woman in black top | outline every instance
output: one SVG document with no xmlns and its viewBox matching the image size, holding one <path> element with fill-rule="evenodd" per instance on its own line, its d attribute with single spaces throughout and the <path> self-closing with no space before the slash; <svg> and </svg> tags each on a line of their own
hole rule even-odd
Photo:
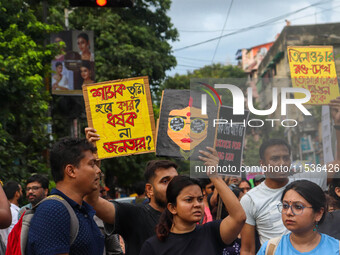
<svg viewBox="0 0 340 255">
<path fill-rule="evenodd" d="M 186 176 L 177 176 L 172 179 L 168 186 L 166 194 L 168 203 L 167 207 L 161 216 L 160 221 L 156 228 L 156 236 L 149 238 L 143 245 L 140 255 L 148 255 L 177 254 L 175 255 L 188 254 L 202 255 L 211 254 L 222 254 L 222 251 L 226 244 L 230 244 L 236 239 L 244 224 L 246 217 L 242 207 L 236 197 L 223 180 L 222 178 L 214 174 L 210 173 L 210 178 L 221 197 L 230 215 L 221 221 L 210 222 L 203 225 L 197 224 L 201 219 L 204 214 L 203 193 L 199 182 Z M 215 150 L 208 148 L 213 154 L 201 152 L 204 156 L 199 158 L 208 166 L 216 166 L 218 162 L 218 157 Z"/>
</svg>

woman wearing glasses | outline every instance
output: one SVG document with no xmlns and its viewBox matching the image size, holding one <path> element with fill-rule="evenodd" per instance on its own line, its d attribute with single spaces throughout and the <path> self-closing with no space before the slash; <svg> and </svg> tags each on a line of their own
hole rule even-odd
<svg viewBox="0 0 340 255">
<path fill-rule="evenodd" d="M 317 227 L 324 219 L 327 206 L 326 205 L 326 198 L 324 193 L 318 185 L 312 182 L 305 180 L 301 180 L 290 183 L 284 190 L 281 198 L 281 202 L 278 206 L 279 211 L 282 213 L 282 220 L 286 228 L 292 232 L 290 233 L 270 240 L 263 244 L 261 248 L 257 254 L 274 254 L 278 255 L 285 254 L 306 254 L 310 255 L 317 254 L 317 255 L 324 254 L 330 255 L 335 254 L 339 254 L 339 241 L 327 235 L 319 233 Z"/>
</svg>

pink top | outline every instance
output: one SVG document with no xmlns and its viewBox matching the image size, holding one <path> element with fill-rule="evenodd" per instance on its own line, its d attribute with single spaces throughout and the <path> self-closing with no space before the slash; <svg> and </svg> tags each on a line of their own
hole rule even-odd
<svg viewBox="0 0 340 255">
<path fill-rule="evenodd" d="M 205 205 L 204 211 L 204 215 L 203 220 L 201 224 L 206 224 L 204 223 L 211 222 L 213 220 L 212 217 L 209 207 L 206 207 Z"/>
</svg>

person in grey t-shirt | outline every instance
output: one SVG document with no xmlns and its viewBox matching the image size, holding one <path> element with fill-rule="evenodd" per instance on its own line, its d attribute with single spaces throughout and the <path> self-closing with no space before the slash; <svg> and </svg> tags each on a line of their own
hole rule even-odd
<svg viewBox="0 0 340 255">
<path fill-rule="evenodd" d="M 266 172 L 266 180 L 245 194 L 241 200 L 241 204 L 246 213 L 247 217 L 246 223 L 241 232 L 241 254 L 255 254 L 255 228 L 258 232 L 261 244 L 270 239 L 288 233 L 282 222 L 281 215 L 277 209 L 277 205 L 280 201 L 282 193 L 286 185 L 291 182 L 300 179 L 308 179 L 314 182 L 324 189 L 327 187 L 327 171 L 317 173 L 305 172 L 295 174 L 290 176 L 290 167 L 291 163 L 290 156 L 290 147 L 287 142 L 281 139 L 271 139 L 263 143 L 260 148 L 260 163 L 262 167 L 279 167 L 279 169 L 288 169 L 288 172 L 283 171 L 273 172 Z"/>
<path fill-rule="evenodd" d="M 336 170 L 339 170 L 340 156 L 340 96 L 335 99 L 330 101 L 331 113 L 335 130 L 336 130 L 337 149 L 336 160 L 324 167 L 323 171 L 315 172 L 307 171 L 289 176 L 289 173 L 282 172 L 272 173 L 266 172 L 266 180 L 256 187 L 251 190 L 241 199 L 241 203 L 247 215 L 247 219 L 241 233 L 241 255 L 255 254 L 255 228 L 258 232 L 261 244 L 271 238 L 282 235 L 287 231 L 284 227 L 279 213 L 276 206 L 286 185 L 291 182 L 300 179 L 307 179 L 316 183 L 325 191 L 328 184 L 332 179 Z M 273 139 L 263 143 L 260 148 L 259 152 L 260 156 L 260 163 L 262 167 L 270 167 L 268 166 L 290 169 L 291 164 L 290 153 L 290 147 L 284 140 L 278 139 Z"/>
</svg>

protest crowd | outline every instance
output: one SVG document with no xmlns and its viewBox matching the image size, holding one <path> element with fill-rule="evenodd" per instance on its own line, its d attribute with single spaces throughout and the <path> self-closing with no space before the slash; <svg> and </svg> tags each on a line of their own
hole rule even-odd
<svg viewBox="0 0 340 255">
<path fill-rule="evenodd" d="M 207 178 L 193 178 L 178 174 L 178 165 L 170 160 L 153 160 L 146 163 L 144 175 L 145 179 L 136 184 L 136 197 L 126 202 L 118 202 L 116 189 L 103 187 L 101 181 L 100 161 L 95 157 L 97 150 L 93 142 L 100 141 L 100 136 L 94 128 L 88 127 L 85 131 L 86 139 L 74 138 L 63 138 L 55 143 L 50 152 L 50 164 L 52 177 L 57 186 L 49 192 L 49 178 L 36 173 L 26 180 L 25 187 L 14 181 L 8 181 L 0 185 L 0 253 L 12 255 L 17 254 L 89 254 L 93 255 L 110 254 L 144 255 L 181 254 L 219 254 L 223 255 L 242 254 L 339 254 L 340 190 L 340 174 L 335 171 L 329 171 L 340 165 L 340 130 L 336 128 L 337 148 L 336 160 L 325 166 L 322 171 L 274 172 L 269 171 L 256 175 L 250 183 L 246 176 L 222 176 L 212 170 L 207 172 Z M 291 147 L 285 140 L 277 138 L 264 141 L 259 150 L 259 161 L 262 166 L 291 167 Z M 205 151 L 200 150 L 199 158 L 205 166 L 216 167 L 219 162 L 217 151 L 208 146 Z M 332 121 L 335 126 L 340 126 L 340 97 L 331 101 Z M 29 203 L 25 205 L 21 204 L 24 192 Z"/>
</svg>

